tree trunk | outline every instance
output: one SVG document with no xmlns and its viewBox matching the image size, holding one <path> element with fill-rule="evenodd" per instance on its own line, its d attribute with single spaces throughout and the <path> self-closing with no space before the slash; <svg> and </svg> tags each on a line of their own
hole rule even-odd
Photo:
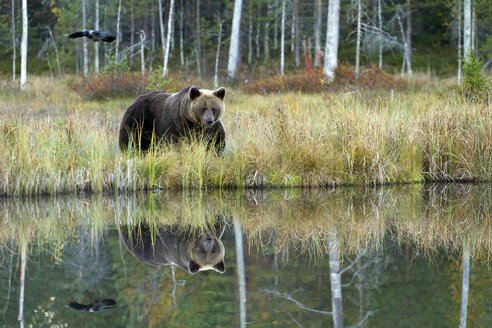
<svg viewBox="0 0 492 328">
<path fill-rule="evenodd" d="M 248 33 L 248 64 L 251 64 L 252 62 L 252 57 L 253 51 L 252 44 L 253 22 L 253 16 L 250 12 L 249 16 Z M 251 11 L 252 10 L 252 6 L 250 6 L 250 11 Z"/>
<path fill-rule="evenodd" d="M 163 71 L 163 75 L 161 76 L 165 77 L 167 72 L 168 61 L 169 55 L 170 43 L 172 27 L 173 13 L 174 4 L 174 0 L 171 0 L 170 3 L 169 15 L 168 22 L 168 26 L 166 43 L 165 50 L 164 60 Z"/>
<path fill-rule="evenodd" d="M 265 56 L 264 57 L 265 61 L 269 56 L 269 36 L 270 16 L 270 5 L 268 1 L 267 4 L 267 9 L 265 26 L 264 41 L 264 52 Z"/>
<path fill-rule="evenodd" d="M 119 51 L 120 35 L 120 30 L 121 10 L 122 2 L 123 1 L 119 0 L 117 16 L 116 35 L 115 55 L 115 62 L 119 62 Z M 84 1 L 86 0 L 82 0 Z"/>
<path fill-rule="evenodd" d="M 180 21 L 179 25 L 180 31 L 179 30 L 180 40 L 180 58 L 181 66 L 185 65 L 184 64 L 184 46 L 183 31 L 184 19 L 184 15 L 183 0 L 180 0 Z"/>
<path fill-rule="evenodd" d="M 161 44 L 163 64 L 163 72 L 164 72 L 165 52 L 165 43 L 166 45 L 165 37 L 164 33 L 165 33 L 164 29 L 163 16 L 162 18 L 163 13 L 162 4 L 162 0 L 158 0 L 159 17 L 160 33 Z"/>
<path fill-rule="evenodd" d="M 314 66 L 316 67 L 320 67 L 321 63 L 321 38 L 322 16 L 322 0 L 315 0 L 316 10 L 316 20 L 314 32 L 315 46 L 315 59 Z"/>
<path fill-rule="evenodd" d="M 230 46 L 228 64 L 228 74 L 229 78 L 234 78 L 237 67 L 239 60 L 240 50 L 239 52 L 240 30 L 241 13 L 242 5 L 242 0 L 235 0 L 234 6 L 234 10 Z"/>
<path fill-rule="evenodd" d="M 261 15 L 260 8 L 258 4 L 257 7 L 257 26 L 255 38 L 256 53 L 256 57 L 259 58 L 260 56 L 260 40 L 259 42 L 261 27 L 260 20 L 258 19 Z"/>
<path fill-rule="evenodd" d="M 16 42 L 15 23 L 15 0 L 11 0 L 12 18 L 12 43 L 13 55 L 12 60 L 13 78 L 14 83 L 16 79 Z"/>
<path fill-rule="evenodd" d="M 83 37 L 83 72 L 84 76 L 88 76 L 88 51 L 87 38 Z M 87 23 L 86 4 L 86 0 L 82 0 L 81 7 L 82 5 L 82 30 L 87 30 Z"/>
<path fill-rule="evenodd" d="M 237 268 L 238 282 L 239 293 L 240 323 L 240 328 L 246 328 L 246 290 L 245 269 L 244 258 L 243 243 L 242 232 L 241 227 L 237 221 L 235 221 L 234 224 L 235 239 Z"/>
<path fill-rule="evenodd" d="M 382 15 L 382 7 L 381 0 L 378 0 L 378 5 L 377 3 L 378 9 L 378 17 L 379 29 L 378 33 L 379 39 L 378 37 L 379 51 L 379 68 L 382 69 L 383 67 L 383 43 L 382 34 L 383 30 Z"/>
<path fill-rule="evenodd" d="M 295 61 L 296 67 L 300 67 L 300 25 L 299 4 L 299 0 L 294 0 L 294 5 L 295 25 L 295 36 L 294 34 L 295 42 Z"/>
<path fill-rule="evenodd" d="M 130 45 L 129 58 L 129 62 L 130 68 L 133 64 L 133 46 L 135 42 L 135 37 L 134 39 L 135 31 L 135 26 L 134 7 L 134 0 L 131 0 L 131 5 L 130 3 L 131 11 L 131 26 Z"/>
<path fill-rule="evenodd" d="M 405 36 L 405 32 L 403 28 L 403 23 L 402 25 L 401 19 L 399 13 L 397 13 L 397 18 L 399 25 L 401 33 L 401 37 L 404 44 L 404 49 L 403 62 L 402 67 L 401 76 L 404 77 L 404 71 L 405 65 L 408 61 L 408 52 L 409 54 L 407 39 Z"/>
<path fill-rule="evenodd" d="M 407 31 L 406 29 L 407 49 L 407 72 L 411 77 L 412 73 L 412 63 L 411 59 L 412 41 L 412 33 L 411 12 L 411 0 L 406 0 L 406 23 Z"/>
<path fill-rule="evenodd" d="M 284 71 L 285 51 L 285 26 L 286 6 L 286 0 L 282 0 L 282 4 L 281 23 L 281 43 L 280 47 L 281 47 L 280 68 L 281 76 L 284 76 Z"/>
<path fill-rule="evenodd" d="M 146 38 L 146 35 L 144 30 L 142 29 L 140 32 L 140 39 L 141 47 L 140 51 L 141 61 L 141 69 L 142 79 L 144 79 L 145 75 L 145 58 L 144 51 L 145 47 L 144 46 Z"/>
<path fill-rule="evenodd" d="M 28 33 L 27 0 L 22 0 L 22 27 L 21 54 L 21 72 L 20 89 L 25 91 L 27 80 L 27 55 L 28 37 Z"/>
<path fill-rule="evenodd" d="M 155 32 L 155 25 L 156 25 L 155 21 L 155 17 L 154 6 L 148 5 L 150 6 L 149 11 L 151 15 L 151 50 L 153 55 L 155 52 L 156 37 Z"/>
<path fill-rule="evenodd" d="M 200 81 L 201 79 L 201 33 L 200 22 L 201 18 L 200 13 L 200 0 L 196 0 L 196 48 L 197 68 Z"/>
<path fill-rule="evenodd" d="M 339 242 L 338 240 L 339 236 L 335 233 L 331 233 L 329 236 L 329 267 L 330 275 L 331 295 L 332 305 L 333 327 L 336 328 L 343 328 L 343 312 L 342 293 L 342 289 L 340 267 L 340 263 L 338 247 Z"/>
<path fill-rule="evenodd" d="M 291 45 L 290 50 L 291 52 L 295 52 L 295 28 L 296 24 L 295 19 L 296 21 L 295 8 L 295 4 L 292 9 L 291 29 Z M 293 0 L 296 1 L 298 0 Z"/>
<path fill-rule="evenodd" d="M 103 23 L 104 27 L 104 31 L 107 31 L 108 29 L 108 13 L 107 15 L 108 7 L 108 0 L 104 0 L 104 21 Z M 108 44 L 106 43 L 104 43 L 104 65 L 107 65 L 108 63 Z"/>
<path fill-rule="evenodd" d="M 356 53 L 355 74 L 355 78 L 357 82 L 359 78 L 360 66 L 360 51 L 361 31 L 361 9 L 362 11 L 361 4 L 361 0 L 357 0 L 357 28 Z"/>
<path fill-rule="evenodd" d="M 324 69 L 325 74 L 328 80 L 332 80 L 335 76 L 335 70 L 337 66 L 338 47 L 339 37 L 339 27 L 340 5 L 340 0 L 329 0 L 328 11 L 325 54 Z"/>
<path fill-rule="evenodd" d="M 470 264 L 470 247 L 468 242 L 465 247 L 463 256 L 462 275 L 462 285 L 461 304 L 460 323 L 459 328 L 466 328 L 467 320 L 467 310 L 468 300 L 469 286 Z"/>
<path fill-rule="evenodd" d="M 458 75 L 457 77 L 458 81 L 458 85 L 461 85 L 461 78 L 462 62 L 461 64 L 462 58 L 461 56 L 462 52 L 462 27 L 461 16 L 462 18 L 461 6 L 462 0 L 458 0 L 458 51 Z"/>
<path fill-rule="evenodd" d="M 476 11 L 475 6 L 472 2 L 472 10 L 471 29 L 471 54 L 472 56 L 476 56 L 477 52 L 476 43 Z"/>
<path fill-rule="evenodd" d="M 99 74 L 99 42 L 94 42 L 94 53 L 95 51 L 94 58 L 94 70 L 96 74 Z M 95 30 L 99 30 L 99 0 L 96 0 L 95 3 Z"/>
<path fill-rule="evenodd" d="M 223 20 L 222 21 L 220 17 L 217 17 L 218 22 L 219 26 L 218 41 L 217 48 L 215 65 L 214 84 L 215 88 L 218 88 L 218 75 L 219 63 L 220 51 L 222 39 Z"/>
<path fill-rule="evenodd" d="M 54 47 L 56 60 L 57 64 L 57 67 L 58 71 L 60 77 L 61 75 L 61 69 L 58 52 L 57 45 L 55 41 L 54 36 L 53 36 L 51 28 L 48 25 L 47 28 L 50 36 L 50 38 Z"/>
<path fill-rule="evenodd" d="M 273 32 L 274 48 L 277 49 L 278 49 L 278 19 L 277 21 L 278 13 L 278 0 L 274 0 L 273 4 L 274 22 L 274 34 Z"/>
</svg>

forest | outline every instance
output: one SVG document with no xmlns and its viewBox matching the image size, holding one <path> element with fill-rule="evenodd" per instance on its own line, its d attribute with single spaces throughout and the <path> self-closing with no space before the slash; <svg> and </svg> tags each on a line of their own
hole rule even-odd
<svg viewBox="0 0 492 328">
<path fill-rule="evenodd" d="M 324 67 L 329 2 L 320 0 L 302 1 L 294 0 L 204 1 L 110 0 L 27 0 L 28 43 L 27 52 L 28 74 L 50 74 L 56 76 L 67 74 L 88 74 L 104 72 L 108 65 L 119 65 L 120 69 L 149 72 L 163 68 L 167 50 L 169 56 L 169 73 L 185 79 L 212 80 L 216 74 L 223 84 L 228 76 L 234 15 L 239 15 L 237 37 L 238 42 L 237 71 L 233 76 L 240 81 L 251 80 L 282 74 L 292 74 L 299 70 Z M 456 75 L 464 51 L 460 45 L 464 42 L 465 4 L 460 1 L 439 0 L 425 1 L 354 0 L 339 2 L 339 14 L 338 61 L 343 65 L 367 67 L 376 66 L 390 73 L 399 73 L 405 63 L 407 73 L 422 72 L 444 77 Z M 3 51 L 0 61 L 0 71 L 3 76 L 11 75 L 14 70 L 18 77 L 20 70 L 20 51 L 22 28 L 22 0 L 13 0 L 0 3 L 0 47 Z M 492 4 L 486 0 L 470 0 L 469 32 L 471 52 L 489 66 L 492 59 Z M 64 35 L 78 30 L 100 30 L 118 36 L 116 42 L 102 45 L 81 39 L 70 40 Z M 233 12 L 235 7 L 240 7 L 238 13 Z"/>
</svg>

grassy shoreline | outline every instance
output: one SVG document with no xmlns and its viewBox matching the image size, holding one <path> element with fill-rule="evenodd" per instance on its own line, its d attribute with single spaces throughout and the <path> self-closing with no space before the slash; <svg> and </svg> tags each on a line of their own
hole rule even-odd
<svg viewBox="0 0 492 328">
<path fill-rule="evenodd" d="M 139 190 L 160 189 L 306 187 L 335 187 L 345 185 L 373 185 L 416 182 L 453 181 L 483 182 L 492 180 L 492 105 L 465 102 L 453 91 L 443 89 L 401 92 L 364 91 L 353 93 L 289 94 L 264 96 L 243 94 L 238 90 L 229 90 L 226 100 L 226 112 L 223 119 L 227 134 L 227 148 L 223 158 L 207 153 L 204 145 L 200 143 L 178 147 L 165 146 L 140 156 L 120 153 L 117 144 L 118 125 L 124 110 L 134 99 L 128 98 L 99 101 L 85 101 L 69 88 L 69 79 L 54 80 L 39 77 L 32 79 L 27 91 L 23 93 L 6 88 L 0 97 L 0 195 L 6 196 L 116 192 L 131 192 Z"/>
</svg>

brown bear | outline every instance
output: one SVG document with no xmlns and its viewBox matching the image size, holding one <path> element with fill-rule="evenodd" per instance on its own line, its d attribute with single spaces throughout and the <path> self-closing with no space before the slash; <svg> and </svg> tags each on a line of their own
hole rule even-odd
<svg viewBox="0 0 492 328">
<path fill-rule="evenodd" d="M 214 90 L 202 89 L 196 86 L 189 86 L 176 93 L 171 93 L 160 91 L 151 93 L 138 97 L 134 103 L 128 107 L 123 116 L 119 131 L 119 145 L 121 150 L 127 150 L 130 144 L 134 147 L 146 150 L 150 148 L 153 141 L 157 142 L 162 141 L 174 143 L 184 138 L 191 138 L 206 141 L 208 148 L 213 148 L 220 154 L 225 146 L 225 132 L 224 127 L 220 119 L 225 110 L 224 100 L 225 96 L 225 88 Z"/>
<path fill-rule="evenodd" d="M 193 274 L 200 271 L 211 270 L 221 273 L 225 273 L 225 265 L 224 261 L 225 249 L 221 239 L 225 227 L 214 229 L 209 228 L 197 233 L 192 233 L 183 226 L 176 225 L 160 226 L 156 227 L 154 231 L 146 224 L 140 224 L 132 227 L 127 227 L 121 226 L 120 231 L 123 242 L 127 248 L 139 261 L 156 266 L 169 265 L 176 265 L 185 271 Z"/>
</svg>

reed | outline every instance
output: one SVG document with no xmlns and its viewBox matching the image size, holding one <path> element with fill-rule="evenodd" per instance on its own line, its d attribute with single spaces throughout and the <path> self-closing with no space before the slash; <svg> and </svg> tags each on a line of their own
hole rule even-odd
<svg viewBox="0 0 492 328">
<path fill-rule="evenodd" d="M 126 98 L 101 101 L 85 101 L 68 87 L 71 77 L 54 81 L 40 77 L 31 79 L 28 91 L 22 93 L 5 87 L 0 99 L 0 194 L 21 196 L 51 194 L 71 194 L 85 192 L 134 192 L 139 190 L 177 188 L 310 187 L 327 187 L 343 185 L 374 185 L 428 181 L 490 181 L 492 176 L 492 107 L 485 103 L 466 103 L 458 93 L 446 88 L 392 93 L 388 91 L 364 91 L 342 93 L 246 95 L 239 90 L 230 90 L 227 96 L 227 109 L 223 120 L 227 130 L 227 147 L 224 155 L 219 157 L 205 151 L 205 146 L 198 141 L 192 144 L 175 147 L 161 145 L 146 154 L 120 153 L 117 144 L 118 125 L 124 110 L 134 100 Z"/>
</svg>

